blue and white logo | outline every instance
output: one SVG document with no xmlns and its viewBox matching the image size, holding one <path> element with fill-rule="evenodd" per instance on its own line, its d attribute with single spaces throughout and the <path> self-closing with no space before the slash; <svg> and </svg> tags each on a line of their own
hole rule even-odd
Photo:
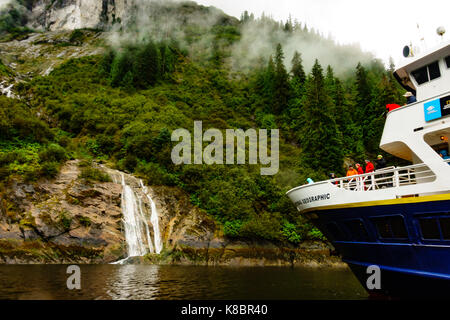
<svg viewBox="0 0 450 320">
<path fill-rule="evenodd" d="M 429 121 L 440 118 L 442 117 L 441 110 L 440 101 L 441 100 L 437 99 L 428 102 L 424 104 L 425 121 Z"/>
</svg>

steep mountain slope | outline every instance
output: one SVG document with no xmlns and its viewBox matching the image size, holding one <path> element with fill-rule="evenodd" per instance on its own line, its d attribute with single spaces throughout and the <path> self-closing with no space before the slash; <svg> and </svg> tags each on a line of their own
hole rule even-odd
<svg viewBox="0 0 450 320">
<path fill-rule="evenodd" d="M 19 244 L 5 245 L 8 252 L 27 244 L 32 237 L 50 247 L 56 233 L 41 233 L 58 223 L 59 216 L 49 208 L 40 213 L 35 208 L 46 204 L 48 194 L 58 197 L 57 211 L 65 210 L 72 219 L 69 230 L 55 228 L 63 233 L 55 245 L 76 245 L 79 240 L 98 251 L 86 261 L 105 262 L 124 255 L 117 217 L 119 185 L 94 182 L 97 197 L 86 197 L 87 203 L 98 203 L 90 214 L 94 223 L 88 227 L 77 224 L 85 207 L 68 203 L 60 189 L 69 190 L 71 182 L 83 189 L 84 181 L 64 178 L 67 166 L 72 166 L 74 161 L 94 160 L 142 179 L 154 192 L 160 211 L 165 246 L 174 255 L 164 252 L 161 259 L 176 260 L 180 253 L 199 261 L 229 261 L 238 246 L 253 260 L 256 247 L 267 246 L 275 261 L 302 261 L 300 252 L 306 245 L 329 256 L 330 249 L 319 231 L 297 213 L 285 194 L 288 189 L 303 183 L 307 178 L 324 179 L 330 169 L 339 174 L 343 170 L 344 158 L 361 160 L 376 152 L 383 121 L 384 103 L 397 101 L 402 98 L 390 74 L 379 61 L 351 46 L 340 46 L 301 25 L 289 21 L 283 24 L 266 17 L 238 21 L 213 8 L 206 8 L 190 2 L 179 3 L 150 1 L 148 6 L 119 10 L 120 1 L 21 1 L 25 18 L 15 24 L 9 18 L 16 14 L 11 8 L 0 14 L 0 33 L 5 41 L 0 44 L 0 90 L 8 90 L 10 97 L 0 96 L 0 195 L 2 202 L 2 229 L 6 238 L 19 239 Z M 280 153 L 279 172 L 273 176 L 260 176 L 262 164 L 206 165 L 174 165 L 170 153 L 176 143 L 171 140 L 171 132 L 179 128 L 193 131 L 194 121 L 202 121 L 204 130 L 215 127 L 223 132 L 231 128 L 280 129 Z M 315 54 L 326 63 L 335 62 L 340 71 L 337 77 L 331 64 L 324 73 Z M 109 198 L 116 199 L 111 209 L 101 213 Z M 92 4 L 90 15 L 82 15 L 80 7 Z M 325 103 L 317 105 L 307 97 L 320 96 Z M 307 155 L 304 151 L 304 143 L 317 149 Z M 42 212 L 50 217 L 48 226 L 40 216 Z M 129 18 L 113 15 L 114 10 L 127 14 Z M 41 196 L 41 189 L 48 184 L 53 186 Z M 316 110 L 326 110 L 328 117 L 324 118 Z M 113 234 L 112 238 L 104 238 L 105 229 Z M 68 252 L 58 261 L 71 258 Z M 304 65 L 314 66 L 313 74 Z M 65 30 L 80 27 L 97 28 Z"/>
</svg>

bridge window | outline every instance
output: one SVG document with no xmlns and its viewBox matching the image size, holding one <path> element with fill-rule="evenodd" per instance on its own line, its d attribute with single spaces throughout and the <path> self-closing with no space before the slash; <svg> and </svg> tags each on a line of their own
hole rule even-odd
<svg viewBox="0 0 450 320">
<path fill-rule="evenodd" d="M 375 225 L 379 235 L 381 238 L 392 239 L 408 239 L 408 234 L 404 222 L 403 216 L 387 216 L 383 217 L 372 218 L 372 220 Z"/>
<path fill-rule="evenodd" d="M 446 64 L 447 68 L 450 68 L 450 56 L 447 56 L 445 59 Z"/>
<path fill-rule="evenodd" d="M 429 81 L 440 77 L 441 75 L 439 67 L 438 61 L 436 61 L 424 67 L 415 70 L 411 72 L 417 83 L 420 85 Z"/>
<path fill-rule="evenodd" d="M 432 80 L 440 77 L 441 75 L 438 62 L 437 61 L 429 65 L 428 66 L 429 73 L 430 77 L 430 80 Z"/>
<path fill-rule="evenodd" d="M 416 70 L 412 72 L 412 74 L 418 84 L 420 85 L 428 81 L 429 81 L 427 70 L 427 67 L 423 67 L 421 68 Z"/>
</svg>

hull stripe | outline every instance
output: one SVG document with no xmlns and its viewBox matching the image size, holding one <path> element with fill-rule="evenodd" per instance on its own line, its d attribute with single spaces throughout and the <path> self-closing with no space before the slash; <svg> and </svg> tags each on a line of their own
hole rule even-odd
<svg viewBox="0 0 450 320">
<path fill-rule="evenodd" d="M 416 203 L 436 201 L 450 200 L 450 193 L 445 194 L 433 195 L 428 196 L 414 197 L 402 198 L 385 200 L 381 200 L 362 202 L 351 203 L 325 206 L 313 208 L 309 208 L 301 211 L 303 213 L 312 211 L 323 210 L 336 209 L 351 208 L 364 207 L 386 205 L 404 204 L 411 203 Z"/>
<path fill-rule="evenodd" d="M 381 265 L 377 265 L 376 263 L 367 263 L 356 261 L 351 260 L 343 259 L 343 261 L 349 264 L 357 265 L 367 267 L 371 265 L 376 265 L 382 270 L 390 271 L 413 275 L 427 277 L 442 279 L 450 280 L 450 275 L 446 274 L 429 272 L 424 271 L 420 271 L 412 269 L 400 268 Z"/>
</svg>

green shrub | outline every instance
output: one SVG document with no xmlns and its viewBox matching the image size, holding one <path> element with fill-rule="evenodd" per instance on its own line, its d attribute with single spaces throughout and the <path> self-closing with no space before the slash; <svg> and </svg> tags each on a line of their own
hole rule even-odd
<svg viewBox="0 0 450 320">
<path fill-rule="evenodd" d="M 79 221 L 81 225 L 85 227 L 89 227 L 92 223 L 89 217 L 87 217 L 81 216 L 80 218 L 79 216 Z"/>
<path fill-rule="evenodd" d="M 84 34 L 82 30 L 76 29 L 71 34 L 69 38 L 69 41 L 70 43 L 78 45 L 82 43 L 84 38 Z"/>
<path fill-rule="evenodd" d="M 10 173 L 9 169 L 4 167 L 0 167 L 0 181 L 4 181 L 10 174 Z"/>
<path fill-rule="evenodd" d="M 173 174 L 168 173 L 167 170 L 156 163 L 146 163 L 142 162 L 137 166 L 136 171 L 139 175 L 144 176 L 147 183 L 151 185 L 168 185 L 173 186 L 177 184 L 178 178 Z"/>
<path fill-rule="evenodd" d="M 39 179 L 41 175 L 40 166 L 34 167 L 36 166 L 25 166 L 26 170 L 18 173 L 21 174 L 22 174 L 25 180 L 25 181 L 29 182 L 38 180 Z"/>
<path fill-rule="evenodd" d="M 43 151 L 39 153 L 39 158 L 41 162 L 55 162 L 60 163 L 65 160 L 67 160 L 67 155 L 65 149 L 59 145 L 52 143 L 54 144 L 49 144 Z"/>
<path fill-rule="evenodd" d="M 41 164 L 41 175 L 45 177 L 52 178 L 56 177 L 59 171 L 59 163 L 57 162 L 45 162 Z"/>
<path fill-rule="evenodd" d="M 322 233 L 321 232 L 321 231 L 314 227 L 308 232 L 307 237 L 312 240 L 322 240 L 322 241 L 326 240 L 326 239 Z"/>
<path fill-rule="evenodd" d="M 92 167 L 85 167 L 81 169 L 81 174 L 80 172 L 79 178 L 82 179 L 89 181 L 110 182 L 111 180 L 110 176 L 106 173 L 96 168 Z"/>
<path fill-rule="evenodd" d="M 64 229 L 65 230 L 69 230 L 71 225 L 72 219 L 66 211 L 61 211 L 59 215 L 59 221 L 61 225 Z"/>
<path fill-rule="evenodd" d="M 244 223 L 241 228 L 242 235 L 246 237 L 252 238 L 256 238 L 272 240 L 279 240 L 281 237 L 281 225 L 279 216 L 268 212 L 264 212 L 259 216 L 252 215 L 249 220 Z"/>
<path fill-rule="evenodd" d="M 240 220 L 235 220 L 233 221 L 229 221 L 225 222 L 224 227 L 224 234 L 227 236 L 232 237 L 236 237 L 240 236 L 240 233 L 242 225 L 242 221 Z"/>
<path fill-rule="evenodd" d="M 286 222 L 283 224 L 282 233 L 286 240 L 292 243 L 296 244 L 300 242 L 301 240 L 301 236 L 297 233 L 295 225 L 288 222 Z"/>
</svg>

